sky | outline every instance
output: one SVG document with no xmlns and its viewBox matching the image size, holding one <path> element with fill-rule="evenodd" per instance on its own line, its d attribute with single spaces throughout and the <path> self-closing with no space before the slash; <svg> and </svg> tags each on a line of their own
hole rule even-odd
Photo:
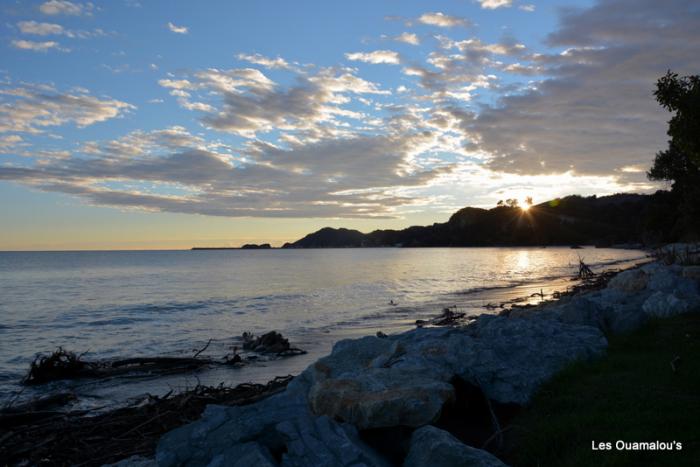
<svg viewBox="0 0 700 467">
<path fill-rule="evenodd" d="M 656 152 L 666 147 L 668 114 L 653 99 L 655 81 L 669 69 L 684 75 L 700 71 L 700 3 L 695 0 L 598 0 L 594 1 L 488 0 L 364 0 L 333 2 L 320 0 L 180 1 L 115 0 L 102 2 L 0 0 L 0 250 L 129 249 L 168 249 L 270 242 L 274 247 L 326 226 L 355 228 L 364 231 L 444 222 L 462 206 L 494 207 L 499 199 L 533 197 L 535 204 L 558 196 L 648 192 L 665 187 L 648 181 L 645 174 Z"/>
</svg>

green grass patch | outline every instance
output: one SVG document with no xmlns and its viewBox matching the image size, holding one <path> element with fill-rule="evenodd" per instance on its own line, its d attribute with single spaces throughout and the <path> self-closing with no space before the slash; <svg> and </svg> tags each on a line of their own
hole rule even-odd
<svg viewBox="0 0 700 467">
<path fill-rule="evenodd" d="M 515 466 L 700 466 L 700 312 L 652 322 L 633 334 L 609 337 L 608 356 L 596 361 L 576 363 L 543 386 L 530 405 L 511 422 L 510 441 L 511 449 L 505 461 Z M 619 440 L 631 442 L 674 441 L 682 443 L 681 451 L 617 451 L 614 443 Z M 612 451 L 593 451 L 592 442 L 612 442 Z M 671 363 L 675 358 L 677 370 L 673 371 Z"/>
</svg>

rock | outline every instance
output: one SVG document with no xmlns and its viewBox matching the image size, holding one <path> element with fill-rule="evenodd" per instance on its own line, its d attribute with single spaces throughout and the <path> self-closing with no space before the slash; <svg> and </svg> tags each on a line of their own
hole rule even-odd
<svg viewBox="0 0 700 467">
<path fill-rule="evenodd" d="M 157 465 L 155 460 L 136 455 L 135 455 L 128 458 L 112 464 L 106 464 L 101 467 L 156 467 Z"/>
<path fill-rule="evenodd" d="M 210 460 L 207 465 L 209 467 L 246 467 L 250 466 L 269 467 L 276 467 L 277 463 L 272 456 L 268 449 L 256 442 L 248 442 L 244 443 L 234 444 Z"/>
<path fill-rule="evenodd" d="M 509 318 L 483 315 L 473 325 L 455 328 L 420 328 L 409 332 L 380 339 L 372 337 L 346 341 L 336 344 L 331 355 L 318 361 L 307 373 L 311 386 L 309 400 L 315 414 L 336 417 L 364 428 L 387 426 L 398 423 L 416 426 L 429 423 L 440 415 L 441 406 L 452 397 L 451 379 L 457 376 L 481 388 L 487 397 L 498 402 L 524 404 L 530 399 L 541 383 L 572 361 L 601 355 L 608 343 L 599 329 L 589 326 L 571 325 L 554 320 Z"/>
<path fill-rule="evenodd" d="M 386 462 L 372 450 L 360 442 L 355 428 L 347 424 L 339 424 L 327 417 L 323 416 L 314 418 L 301 418 L 291 421 L 285 421 L 276 426 L 277 431 L 283 434 L 287 451 L 283 454 L 281 466 L 288 467 L 325 466 L 329 467 L 342 466 L 389 466 Z"/>
<path fill-rule="evenodd" d="M 601 329 L 605 329 L 604 314 L 604 308 L 597 303 L 582 296 L 575 296 L 567 303 L 562 305 L 558 310 L 558 319 L 564 323 L 582 325 L 594 326 Z"/>
<path fill-rule="evenodd" d="M 557 372 L 575 360 L 586 360 L 601 356 L 607 347 L 607 341 L 600 330 L 591 326 L 572 325 L 553 320 L 523 319 L 511 319 L 503 317 L 483 317 L 477 321 L 471 344 L 461 343 L 454 347 L 454 357 L 449 357 L 456 375 L 480 388 L 489 399 L 502 403 L 512 403 L 523 405 L 528 402 L 542 383 L 549 379 Z"/>
<path fill-rule="evenodd" d="M 648 321 L 649 316 L 641 311 L 641 305 L 636 304 L 615 304 L 614 306 L 608 307 L 604 310 L 604 326 L 603 330 L 615 334 L 628 334 L 642 327 Z"/>
<path fill-rule="evenodd" d="M 620 290 L 626 292 L 636 292 L 646 288 L 648 281 L 648 274 L 641 269 L 633 269 L 621 272 L 611 279 L 608 284 L 609 288 Z"/>
<path fill-rule="evenodd" d="M 660 291 L 655 293 L 646 300 L 642 308 L 647 315 L 655 317 L 668 317 L 688 312 L 693 308 L 693 305 L 697 305 L 697 299 L 694 304 L 690 301 L 682 298 L 673 293 L 669 294 Z"/>
<path fill-rule="evenodd" d="M 673 272 L 672 268 L 661 265 L 657 263 L 653 263 L 644 267 L 644 268 L 649 278 L 647 286 L 649 290 L 655 292 L 659 291 L 664 292 L 669 292 L 673 291 L 679 278 L 677 274 Z"/>
<path fill-rule="evenodd" d="M 454 388 L 450 383 L 423 376 L 422 372 L 400 370 L 389 368 L 371 368 L 343 378 L 336 378 L 320 381 L 312 387 L 309 396 L 309 402 L 314 413 L 327 415 L 352 424 L 360 429 L 400 426 L 419 427 L 435 421 L 439 418 L 444 403 L 454 399 Z"/>
<path fill-rule="evenodd" d="M 689 279 L 695 281 L 700 281 L 700 266 L 686 266 L 682 268 L 682 272 L 681 274 L 683 278 Z"/>
<path fill-rule="evenodd" d="M 326 417 L 315 417 L 309 410 L 305 395 L 309 385 L 302 379 L 292 381 L 286 391 L 250 405 L 229 407 L 209 405 L 200 420 L 178 428 L 164 435 L 158 443 L 156 459 L 159 466 L 258 465 L 277 465 L 273 457 L 274 453 L 282 457 L 282 465 L 297 466 L 305 465 L 336 466 L 354 465 L 385 466 L 383 460 L 375 455 L 359 438 L 355 429 L 347 424 L 340 424 Z"/>
<path fill-rule="evenodd" d="M 465 445 L 446 431 L 430 426 L 425 426 L 415 431 L 412 436 L 409 452 L 404 462 L 404 467 L 506 467 L 506 465 L 497 458 L 486 451 Z"/>
</svg>

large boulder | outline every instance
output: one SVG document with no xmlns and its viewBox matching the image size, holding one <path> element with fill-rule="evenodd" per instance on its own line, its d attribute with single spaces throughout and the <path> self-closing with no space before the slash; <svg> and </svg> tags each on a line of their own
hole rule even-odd
<svg viewBox="0 0 700 467">
<path fill-rule="evenodd" d="M 313 386 L 309 394 L 309 399 L 313 412 L 321 414 L 325 414 L 352 424 L 360 429 L 399 426 L 419 427 L 435 421 L 439 418 L 444 404 L 454 398 L 454 387 L 450 384 L 424 375 L 419 371 L 406 371 L 390 368 L 371 368 L 360 372 L 343 377 L 323 380 Z"/>
<path fill-rule="evenodd" d="M 644 290 L 647 286 L 649 278 L 648 274 L 640 268 L 624 271 L 618 274 L 609 281 L 608 286 L 610 288 L 620 290 L 629 293 Z"/>
<path fill-rule="evenodd" d="M 282 456 L 281 467 L 295 467 L 318 466 L 328 467 L 343 466 L 367 466 L 388 467 L 388 463 L 372 450 L 359 440 L 357 429 L 351 425 L 337 423 L 328 417 L 305 417 L 282 422 L 276 427 L 277 431 L 283 435 L 286 451 Z"/>
<path fill-rule="evenodd" d="M 157 447 L 156 458 L 159 466 L 275 465 L 291 466 L 313 465 L 326 467 L 351 465 L 386 466 L 385 462 L 360 440 L 356 429 L 350 425 L 338 423 L 326 417 L 316 417 L 309 411 L 304 392 L 309 389 L 302 379 L 288 387 L 286 391 L 250 405 L 230 407 L 220 406 L 208 406 L 200 420 L 173 430 L 162 437 Z M 274 454 L 281 458 L 281 464 L 275 460 Z"/>
<path fill-rule="evenodd" d="M 452 397 L 451 379 L 458 377 L 481 388 L 488 398 L 503 403 L 526 404 L 541 383 L 572 361 L 601 355 L 608 343 L 599 329 L 591 326 L 573 325 L 553 320 L 498 317 L 483 315 L 472 325 L 456 328 L 434 328 L 420 329 L 382 339 L 365 338 L 339 343 L 329 357 L 319 360 L 307 373 L 311 386 L 309 398 L 312 409 L 317 415 L 329 415 L 364 428 L 398 425 L 419 426 L 431 423 L 439 416 L 442 405 Z"/>
<path fill-rule="evenodd" d="M 676 293 L 665 293 L 658 290 L 646 300 L 642 308 L 644 312 L 649 316 L 663 318 L 673 316 L 691 311 L 698 303 L 698 299 L 688 299 L 680 296 Z"/>
<path fill-rule="evenodd" d="M 502 403 L 526 404 L 542 383 L 549 379 L 557 372 L 575 360 L 585 360 L 601 356 L 607 347 L 607 341 L 600 330 L 592 326 L 572 325 L 553 320 L 521 319 L 511 319 L 503 317 L 481 318 L 472 331 L 471 343 L 454 346 L 454 357 L 448 358 L 457 376 L 479 387 L 489 399 Z"/>
<path fill-rule="evenodd" d="M 506 467 L 506 465 L 497 458 L 486 451 L 465 445 L 446 431 L 430 426 L 425 426 L 415 431 L 411 438 L 410 450 L 404 462 L 404 467 Z"/>
<path fill-rule="evenodd" d="M 682 267 L 682 274 L 681 272 L 682 277 L 695 281 L 696 283 L 700 281 L 700 265 L 693 265 L 689 266 Z"/>
</svg>

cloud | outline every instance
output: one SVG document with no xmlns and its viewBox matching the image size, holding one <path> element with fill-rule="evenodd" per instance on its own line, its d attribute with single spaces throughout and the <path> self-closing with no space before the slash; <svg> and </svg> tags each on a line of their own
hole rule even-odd
<svg viewBox="0 0 700 467">
<path fill-rule="evenodd" d="M 46 128 L 72 123 L 79 127 L 84 127 L 114 118 L 136 107 L 124 102 L 112 99 L 100 99 L 85 92 L 61 93 L 48 86 L 40 86 L 20 85 L 15 87 L 9 86 L 0 87 L 0 133 L 12 132 L 41 133 Z"/>
<path fill-rule="evenodd" d="M 271 58 L 266 57 L 259 54 L 244 54 L 242 53 L 237 55 L 237 59 L 244 61 L 270 69 L 287 69 L 291 68 L 290 64 L 285 60 L 281 57 Z"/>
<path fill-rule="evenodd" d="M 94 204 L 148 210 L 236 217 L 393 217 L 398 207 L 409 205 L 415 200 L 398 192 L 423 186 L 450 172 L 449 166 L 425 170 L 410 162 L 415 153 L 430 147 L 435 136 L 426 132 L 415 132 L 399 135 L 356 135 L 346 138 L 330 139 L 284 148 L 260 141 L 253 142 L 242 152 L 233 154 L 209 144 L 179 126 L 152 132 L 134 132 L 121 139 L 85 145 L 80 152 L 66 158 L 50 157 L 27 168 L 0 164 L 0 180 L 15 181 L 41 190 L 71 194 Z M 164 187 L 172 194 L 165 195 L 157 189 Z"/>
<path fill-rule="evenodd" d="M 434 12 L 430 13 L 425 13 L 418 18 L 418 21 L 423 24 L 447 28 L 456 27 L 460 26 L 465 27 L 470 26 L 471 22 L 463 18 L 450 16 L 440 12 Z"/>
<path fill-rule="evenodd" d="M 419 85 L 424 89 L 431 92 L 430 99 L 434 101 L 439 101 L 447 99 L 466 101 L 471 100 L 475 90 L 495 87 L 498 77 L 495 73 L 503 70 L 506 64 L 501 61 L 505 58 L 519 57 L 526 52 L 525 46 L 513 40 L 492 44 L 483 42 L 476 38 L 459 41 L 455 41 L 445 36 L 436 36 L 440 45 L 439 50 L 432 51 L 429 55 L 427 61 L 432 67 L 417 65 L 406 66 L 403 70 L 405 75 L 419 77 Z"/>
<path fill-rule="evenodd" d="M 254 137 L 258 133 L 266 133 L 276 130 L 291 132 L 304 132 L 315 137 L 328 132 L 336 134 L 343 131 L 341 119 L 363 119 L 365 115 L 344 108 L 353 95 L 372 94 L 382 95 L 391 93 L 381 89 L 375 84 L 358 77 L 350 70 L 325 68 L 310 76 L 298 73 L 295 84 L 285 88 L 274 82 L 258 69 L 240 68 L 227 70 L 212 69 L 202 70 L 178 79 L 164 79 L 159 81 L 160 85 L 171 90 L 171 94 L 177 97 L 179 104 L 185 108 L 205 112 L 200 121 L 207 127 L 248 137 Z"/>
<path fill-rule="evenodd" d="M 174 33 L 181 34 L 188 34 L 189 32 L 189 28 L 184 26 L 177 26 L 171 22 L 168 22 L 167 25 L 169 30 Z"/>
<path fill-rule="evenodd" d="M 365 53 L 361 52 L 351 53 L 346 53 L 345 56 L 348 60 L 357 61 L 374 64 L 398 64 L 401 62 L 398 52 L 387 50 L 378 50 Z"/>
<path fill-rule="evenodd" d="M 700 63 L 700 35 L 700 13 L 695 3 L 684 0 L 672 0 L 662 3 L 652 0 L 634 1 L 634 14 L 630 14 L 630 2 L 626 0 L 599 1 L 592 8 L 564 10 L 559 27 L 547 40 L 552 47 L 567 48 L 560 53 L 524 56 L 526 66 L 538 66 L 547 78 L 530 84 L 528 90 L 505 96 L 495 107 L 485 107 L 475 118 L 463 120 L 463 129 L 478 147 L 493 155 L 489 165 L 494 170 L 522 173 L 562 173 L 570 171 L 580 174 L 612 174 L 642 180 L 644 174 L 623 171 L 624 166 L 649 166 L 655 152 L 667 145 L 665 132 L 668 114 L 656 104 L 652 94 L 657 79 L 669 69 L 685 74 L 697 73 Z"/>
<path fill-rule="evenodd" d="M 417 35 L 414 33 L 403 32 L 403 33 L 393 38 L 397 41 L 413 45 L 419 45 L 420 41 Z"/>
<path fill-rule="evenodd" d="M 55 41 L 42 41 L 18 40 L 12 40 L 11 44 L 15 48 L 22 50 L 27 50 L 35 52 L 46 52 L 53 49 L 65 52 L 70 51 L 67 49 L 61 48 L 60 44 Z"/>
<path fill-rule="evenodd" d="M 63 15 L 74 16 L 91 15 L 94 9 L 94 5 L 91 3 L 80 3 L 63 0 L 52 0 L 42 3 L 39 8 L 42 13 L 49 15 Z"/>
<path fill-rule="evenodd" d="M 536 8 L 537 7 L 533 4 L 521 4 L 523 5 L 519 5 L 518 8 L 519 9 L 526 12 L 534 12 Z"/>
<path fill-rule="evenodd" d="M 101 29 L 96 29 L 92 31 L 69 30 L 58 24 L 32 21 L 20 21 L 17 25 L 21 33 L 41 36 L 56 35 L 60 35 L 72 38 L 78 38 L 83 39 L 91 37 L 104 36 L 107 34 Z"/>
<path fill-rule="evenodd" d="M 14 148 L 19 144 L 23 142 L 23 138 L 21 136 L 12 134 L 14 135 L 4 135 L 0 136 L 0 152 L 6 152 Z"/>
<path fill-rule="evenodd" d="M 61 25 L 52 23 L 39 22 L 33 21 L 22 21 L 18 23 L 19 30 L 25 34 L 31 34 L 43 36 L 50 35 L 60 35 L 64 34 L 64 29 Z"/>
<path fill-rule="evenodd" d="M 482 9 L 497 9 L 502 7 L 507 8 L 512 6 L 512 0 L 477 0 L 480 4 Z"/>
</svg>

